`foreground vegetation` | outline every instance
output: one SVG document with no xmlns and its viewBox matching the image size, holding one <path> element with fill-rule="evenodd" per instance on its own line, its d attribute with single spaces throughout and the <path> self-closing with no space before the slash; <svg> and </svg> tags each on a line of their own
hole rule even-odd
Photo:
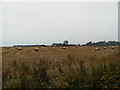
<svg viewBox="0 0 120 90">
<path fill-rule="evenodd" d="M 120 53 L 118 52 L 118 48 L 116 48 L 112 50 L 107 48 L 106 50 L 94 51 L 94 47 L 71 47 L 64 50 L 61 48 L 45 47 L 39 51 L 35 52 L 28 48 L 21 51 L 17 51 L 15 48 L 9 49 L 3 49 L 3 72 L 2 76 L 3 80 L 2 85 L 3 88 L 120 88 Z"/>
</svg>

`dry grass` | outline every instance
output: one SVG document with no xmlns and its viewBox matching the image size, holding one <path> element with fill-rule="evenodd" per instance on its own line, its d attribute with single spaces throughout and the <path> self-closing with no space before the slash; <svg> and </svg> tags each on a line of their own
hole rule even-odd
<svg viewBox="0 0 120 90">
<path fill-rule="evenodd" d="M 119 63 L 120 65 L 120 60 L 118 50 L 120 47 L 115 47 L 115 49 L 110 49 L 112 48 L 108 47 L 104 51 L 104 47 L 100 47 L 100 51 L 95 51 L 94 48 L 96 47 L 81 46 L 83 47 L 71 47 L 64 49 L 61 47 L 41 47 L 38 51 L 34 51 L 34 47 L 23 47 L 21 51 L 18 50 L 14 48 L 7 49 L 5 48 L 2 49 L 2 57 L 3 74 L 2 72 L 3 78 L 3 88 L 41 88 L 39 87 L 46 88 L 64 88 L 68 87 L 73 88 L 101 88 L 120 88 L 120 73 L 119 69 L 120 69 Z"/>
</svg>

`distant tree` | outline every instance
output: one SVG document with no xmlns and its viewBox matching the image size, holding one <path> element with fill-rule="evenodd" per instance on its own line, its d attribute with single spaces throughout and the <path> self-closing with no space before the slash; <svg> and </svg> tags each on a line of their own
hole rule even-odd
<svg viewBox="0 0 120 90">
<path fill-rule="evenodd" d="M 92 43 L 91 41 L 87 43 L 82 45 L 83 46 L 120 46 L 120 42 L 118 41 L 107 41 L 109 42 L 104 41 L 94 42 Z"/>
</svg>

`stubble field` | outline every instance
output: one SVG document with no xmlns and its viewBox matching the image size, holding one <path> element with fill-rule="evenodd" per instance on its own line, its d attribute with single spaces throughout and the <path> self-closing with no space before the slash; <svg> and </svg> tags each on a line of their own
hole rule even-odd
<svg viewBox="0 0 120 90">
<path fill-rule="evenodd" d="M 110 46 L 105 49 L 101 46 L 99 51 L 95 51 L 94 48 L 96 47 L 92 46 L 80 46 L 78 47 L 64 47 L 66 48 L 60 47 L 40 47 L 38 52 L 33 49 L 36 47 L 22 47 L 22 50 L 18 50 L 14 47 L 12 47 L 8 49 L 6 48 L 2 48 L 2 87 L 5 88 L 120 88 L 120 52 L 119 54 L 120 47 L 115 46 L 112 50 Z"/>
</svg>

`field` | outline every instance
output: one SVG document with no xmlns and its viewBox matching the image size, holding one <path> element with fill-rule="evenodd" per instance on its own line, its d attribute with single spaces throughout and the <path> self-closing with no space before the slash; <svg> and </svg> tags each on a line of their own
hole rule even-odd
<svg viewBox="0 0 120 90">
<path fill-rule="evenodd" d="M 106 47 L 108 48 L 104 49 L 101 46 L 99 51 L 95 51 L 94 48 L 96 47 L 92 46 L 81 46 L 77 47 L 73 46 L 75 47 L 65 47 L 67 48 L 59 47 L 41 47 L 40 46 L 39 51 L 34 51 L 34 47 L 23 47 L 22 50 L 18 50 L 14 47 L 8 48 L 10 49 L 4 48 L 2 48 L 2 88 L 120 88 L 120 55 L 119 51 L 120 47 L 114 47 L 114 49 L 111 49 L 111 47 Z"/>
</svg>

